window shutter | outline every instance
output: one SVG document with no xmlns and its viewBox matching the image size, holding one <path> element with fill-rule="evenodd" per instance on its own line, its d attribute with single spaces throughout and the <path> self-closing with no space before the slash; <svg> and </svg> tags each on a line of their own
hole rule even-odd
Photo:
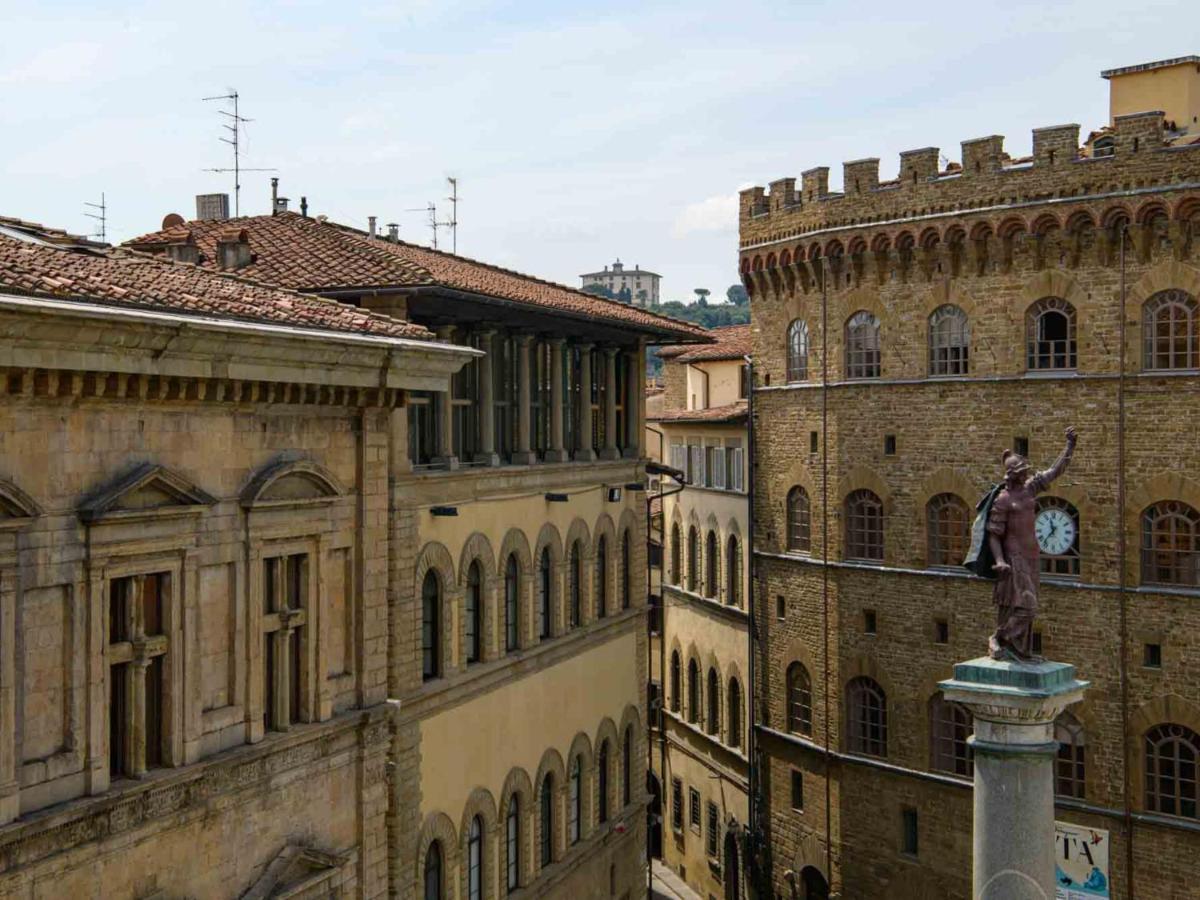
<svg viewBox="0 0 1200 900">
<path fill-rule="evenodd" d="M 712 448 L 712 453 L 713 461 L 712 465 L 713 471 L 713 486 L 720 489 L 726 488 L 726 474 L 724 462 L 724 450 L 721 448 Z"/>
<path fill-rule="evenodd" d="M 743 464 L 744 452 L 742 448 L 735 448 L 733 451 L 733 471 L 732 486 L 734 490 L 741 491 L 744 489 L 744 483 Z"/>
</svg>

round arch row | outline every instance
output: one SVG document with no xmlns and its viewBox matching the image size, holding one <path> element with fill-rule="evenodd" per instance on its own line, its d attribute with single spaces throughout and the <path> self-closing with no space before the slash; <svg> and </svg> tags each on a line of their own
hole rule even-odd
<svg viewBox="0 0 1200 900">
<path fill-rule="evenodd" d="M 644 736 L 638 709 L 631 705 L 625 708 L 619 724 L 606 717 L 593 735 L 577 732 L 565 756 L 556 748 L 547 749 L 534 773 L 518 767 L 510 770 L 498 796 L 483 786 L 475 787 L 457 818 L 442 810 L 430 813 L 422 824 L 413 874 L 414 896 L 435 900 L 484 900 L 536 885 L 545 873 L 587 852 L 587 848 L 613 830 L 623 832 L 638 820 L 644 808 Z"/>
<path fill-rule="evenodd" d="M 702 654 L 693 642 L 684 650 L 677 636 L 672 642 L 668 665 L 667 696 L 670 711 L 716 740 L 739 753 L 746 753 L 747 704 L 742 673 L 736 660 L 721 662 L 711 650 Z"/>
<path fill-rule="evenodd" d="M 704 597 L 739 609 L 744 607 L 744 567 L 745 559 L 741 527 L 735 518 L 728 519 L 723 527 L 711 512 L 703 523 L 693 509 L 685 525 L 682 514 L 677 506 L 672 519 L 668 543 L 669 558 L 665 576 L 668 583 Z"/>
</svg>

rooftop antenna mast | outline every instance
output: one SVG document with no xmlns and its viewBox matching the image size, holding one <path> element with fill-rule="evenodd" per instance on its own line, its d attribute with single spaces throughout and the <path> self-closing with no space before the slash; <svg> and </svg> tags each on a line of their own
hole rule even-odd
<svg viewBox="0 0 1200 900">
<path fill-rule="evenodd" d="M 433 202 L 429 202 L 426 207 L 420 208 L 410 208 L 405 211 L 412 212 L 427 212 L 429 219 L 428 223 L 432 232 L 432 249 L 438 249 L 438 228 L 447 223 L 442 223 L 437 220 L 436 206 Z"/>
<path fill-rule="evenodd" d="M 457 254 L 457 227 L 458 223 L 457 214 L 457 204 L 460 199 L 457 192 L 458 177 L 448 176 L 447 181 L 451 190 L 451 195 L 447 198 L 451 204 L 451 215 L 449 221 L 442 223 L 449 227 L 451 231 L 452 243 L 452 252 Z"/>
<path fill-rule="evenodd" d="M 231 145 L 233 152 L 234 164 L 232 168 L 210 168 L 203 171 L 219 173 L 233 173 L 235 188 L 234 192 L 235 208 L 235 216 L 240 216 L 240 172 L 259 171 L 278 171 L 274 168 L 241 168 L 239 136 L 243 125 L 254 120 L 239 116 L 239 93 L 231 88 L 227 94 L 204 97 L 203 101 L 231 101 L 232 112 L 223 109 L 218 111 L 229 120 L 222 126 L 230 133 L 231 137 L 220 137 L 221 141 Z"/>
<path fill-rule="evenodd" d="M 101 200 L 99 204 L 89 202 L 85 202 L 84 205 L 92 209 L 98 210 L 99 213 L 85 212 L 86 216 L 95 220 L 99 223 L 97 231 L 90 236 L 94 237 L 98 237 L 101 243 L 107 243 L 106 238 L 106 199 L 105 194 L 103 191 L 101 195 Z"/>
</svg>

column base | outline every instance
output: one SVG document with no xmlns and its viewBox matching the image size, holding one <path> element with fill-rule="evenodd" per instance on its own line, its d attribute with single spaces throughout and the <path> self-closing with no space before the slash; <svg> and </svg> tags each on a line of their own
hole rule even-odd
<svg viewBox="0 0 1200 900">
<path fill-rule="evenodd" d="M 564 449 L 552 449 L 545 452 L 545 462 L 552 463 L 567 462 L 570 458 L 569 452 Z"/>
<path fill-rule="evenodd" d="M 499 454 L 494 453 L 478 453 L 474 455 L 473 462 L 480 465 L 488 467 L 494 467 L 499 466 L 500 462 Z"/>
<path fill-rule="evenodd" d="M 575 461 L 586 462 L 594 462 L 597 458 L 594 450 L 589 448 L 587 449 L 579 449 L 575 451 L 573 457 Z"/>
<path fill-rule="evenodd" d="M 604 447 L 599 454 L 599 458 L 603 460 L 617 460 L 621 458 L 621 454 L 616 447 Z"/>
<path fill-rule="evenodd" d="M 453 471 L 458 469 L 460 464 L 459 459 L 455 456 L 438 456 L 433 459 L 433 464 L 447 470 Z"/>
<path fill-rule="evenodd" d="M 534 465 L 537 461 L 537 457 L 535 451 L 515 451 L 512 455 L 511 461 L 513 465 Z"/>
</svg>

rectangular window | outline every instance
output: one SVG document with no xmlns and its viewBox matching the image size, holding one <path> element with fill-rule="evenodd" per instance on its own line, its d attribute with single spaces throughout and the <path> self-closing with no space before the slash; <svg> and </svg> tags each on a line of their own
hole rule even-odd
<svg viewBox="0 0 1200 900">
<path fill-rule="evenodd" d="M 1016 436 L 1013 440 L 1013 448 L 1015 453 L 1024 457 L 1028 457 L 1029 449 L 1029 442 L 1027 437 L 1021 436 Z"/>
<path fill-rule="evenodd" d="M 786 600 L 784 595 L 777 595 L 776 600 L 776 618 L 782 621 L 786 618 Z"/>
<path fill-rule="evenodd" d="M 809 450 L 810 454 L 817 454 L 819 451 L 819 433 L 816 431 L 810 431 L 809 438 Z"/>
<path fill-rule="evenodd" d="M 707 451 L 710 456 L 709 468 L 710 478 L 713 488 L 724 489 L 728 486 L 732 487 L 727 478 L 728 473 L 727 452 L 721 445 L 707 447 Z"/>
<path fill-rule="evenodd" d="M 892 434 L 887 434 L 884 439 L 884 454 L 887 455 L 892 456 L 896 455 L 897 449 L 897 441 L 896 436 Z"/>
<path fill-rule="evenodd" d="M 715 859 L 717 857 L 719 842 L 719 811 L 717 805 L 710 801 L 707 805 L 707 820 L 706 851 L 708 856 Z"/>
<path fill-rule="evenodd" d="M 675 831 L 680 832 L 683 830 L 683 813 L 682 784 L 681 780 L 677 778 L 672 778 L 672 826 Z"/>
<path fill-rule="evenodd" d="M 1161 644 L 1155 643 L 1146 643 L 1144 646 L 1144 660 L 1143 665 L 1148 668 L 1161 669 L 1162 665 L 1162 652 Z"/>
<path fill-rule="evenodd" d="M 301 721 L 305 620 L 302 614 L 308 604 L 308 555 L 304 552 L 263 559 L 263 603 L 265 615 L 263 621 L 264 652 L 263 656 L 264 702 L 263 711 L 264 727 L 273 730 L 286 730 L 289 724 Z"/>
<path fill-rule="evenodd" d="M 918 839 L 918 817 L 917 810 L 910 807 L 902 808 L 901 819 L 901 853 L 917 857 L 919 848 Z"/>
<path fill-rule="evenodd" d="M 699 835 L 701 826 L 701 799 L 698 791 L 693 788 L 689 788 L 689 823 L 691 828 Z"/>
<path fill-rule="evenodd" d="M 407 404 L 405 408 L 408 428 L 408 449 L 410 463 L 415 466 L 423 466 L 432 464 L 437 452 L 436 441 L 437 436 L 432 393 L 427 391 L 413 391 L 408 394 Z"/>
<path fill-rule="evenodd" d="M 1035 655 L 1041 655 L 1043 651 L 1043 644 L 1042 633 L 1039 631 L 1034 631 L 1031 641 L 1032 646 L 1032 650 Z"/>
<path fill-rule="evenodd" d="M 804 807 L 804 794 L 803 773 L 799 770 L 792 769 L 791 772 L 791 806 L 793 810 L 802 811 Z"/>
<path fill-rule="evenodd" d="M 874 610 L 868 609 L 863 611 L 863 629 L 865 634 L 872 635 L 877 634 L 877 616 Z"/>
<path fill-rule="evenodd" d="M 740 492 L 744 490 L 744 481 L 743 466 L 744 454 L 741 439 L 737 438 L 726 439 L 724 465 L 727 469 L 725 483 L 726 487 L 730 490 Z"/>
<path fill-rule="evenodd" d="M 108 712 L 110 777 L 135 776 L 165 764 L 167 689 L 166 672 L 168 602 L 171 582 L 169 573 L 159 572 L 113 578 L 108 587 L 108 644 L 106 655 L 109 661 Z M 146 663 L 134 664 L 135 642 Z M 145 740 L 135 741 L 134 736 L 140 734 Z"/>
<path fill-rule="evenodd" d="M 937 619 L 934 623 L 934 637 L 935 643 L 942 644 L 947 644 L 949 641 L 949 628 L 948 621 L 944 619 Z"/>
</svg>

